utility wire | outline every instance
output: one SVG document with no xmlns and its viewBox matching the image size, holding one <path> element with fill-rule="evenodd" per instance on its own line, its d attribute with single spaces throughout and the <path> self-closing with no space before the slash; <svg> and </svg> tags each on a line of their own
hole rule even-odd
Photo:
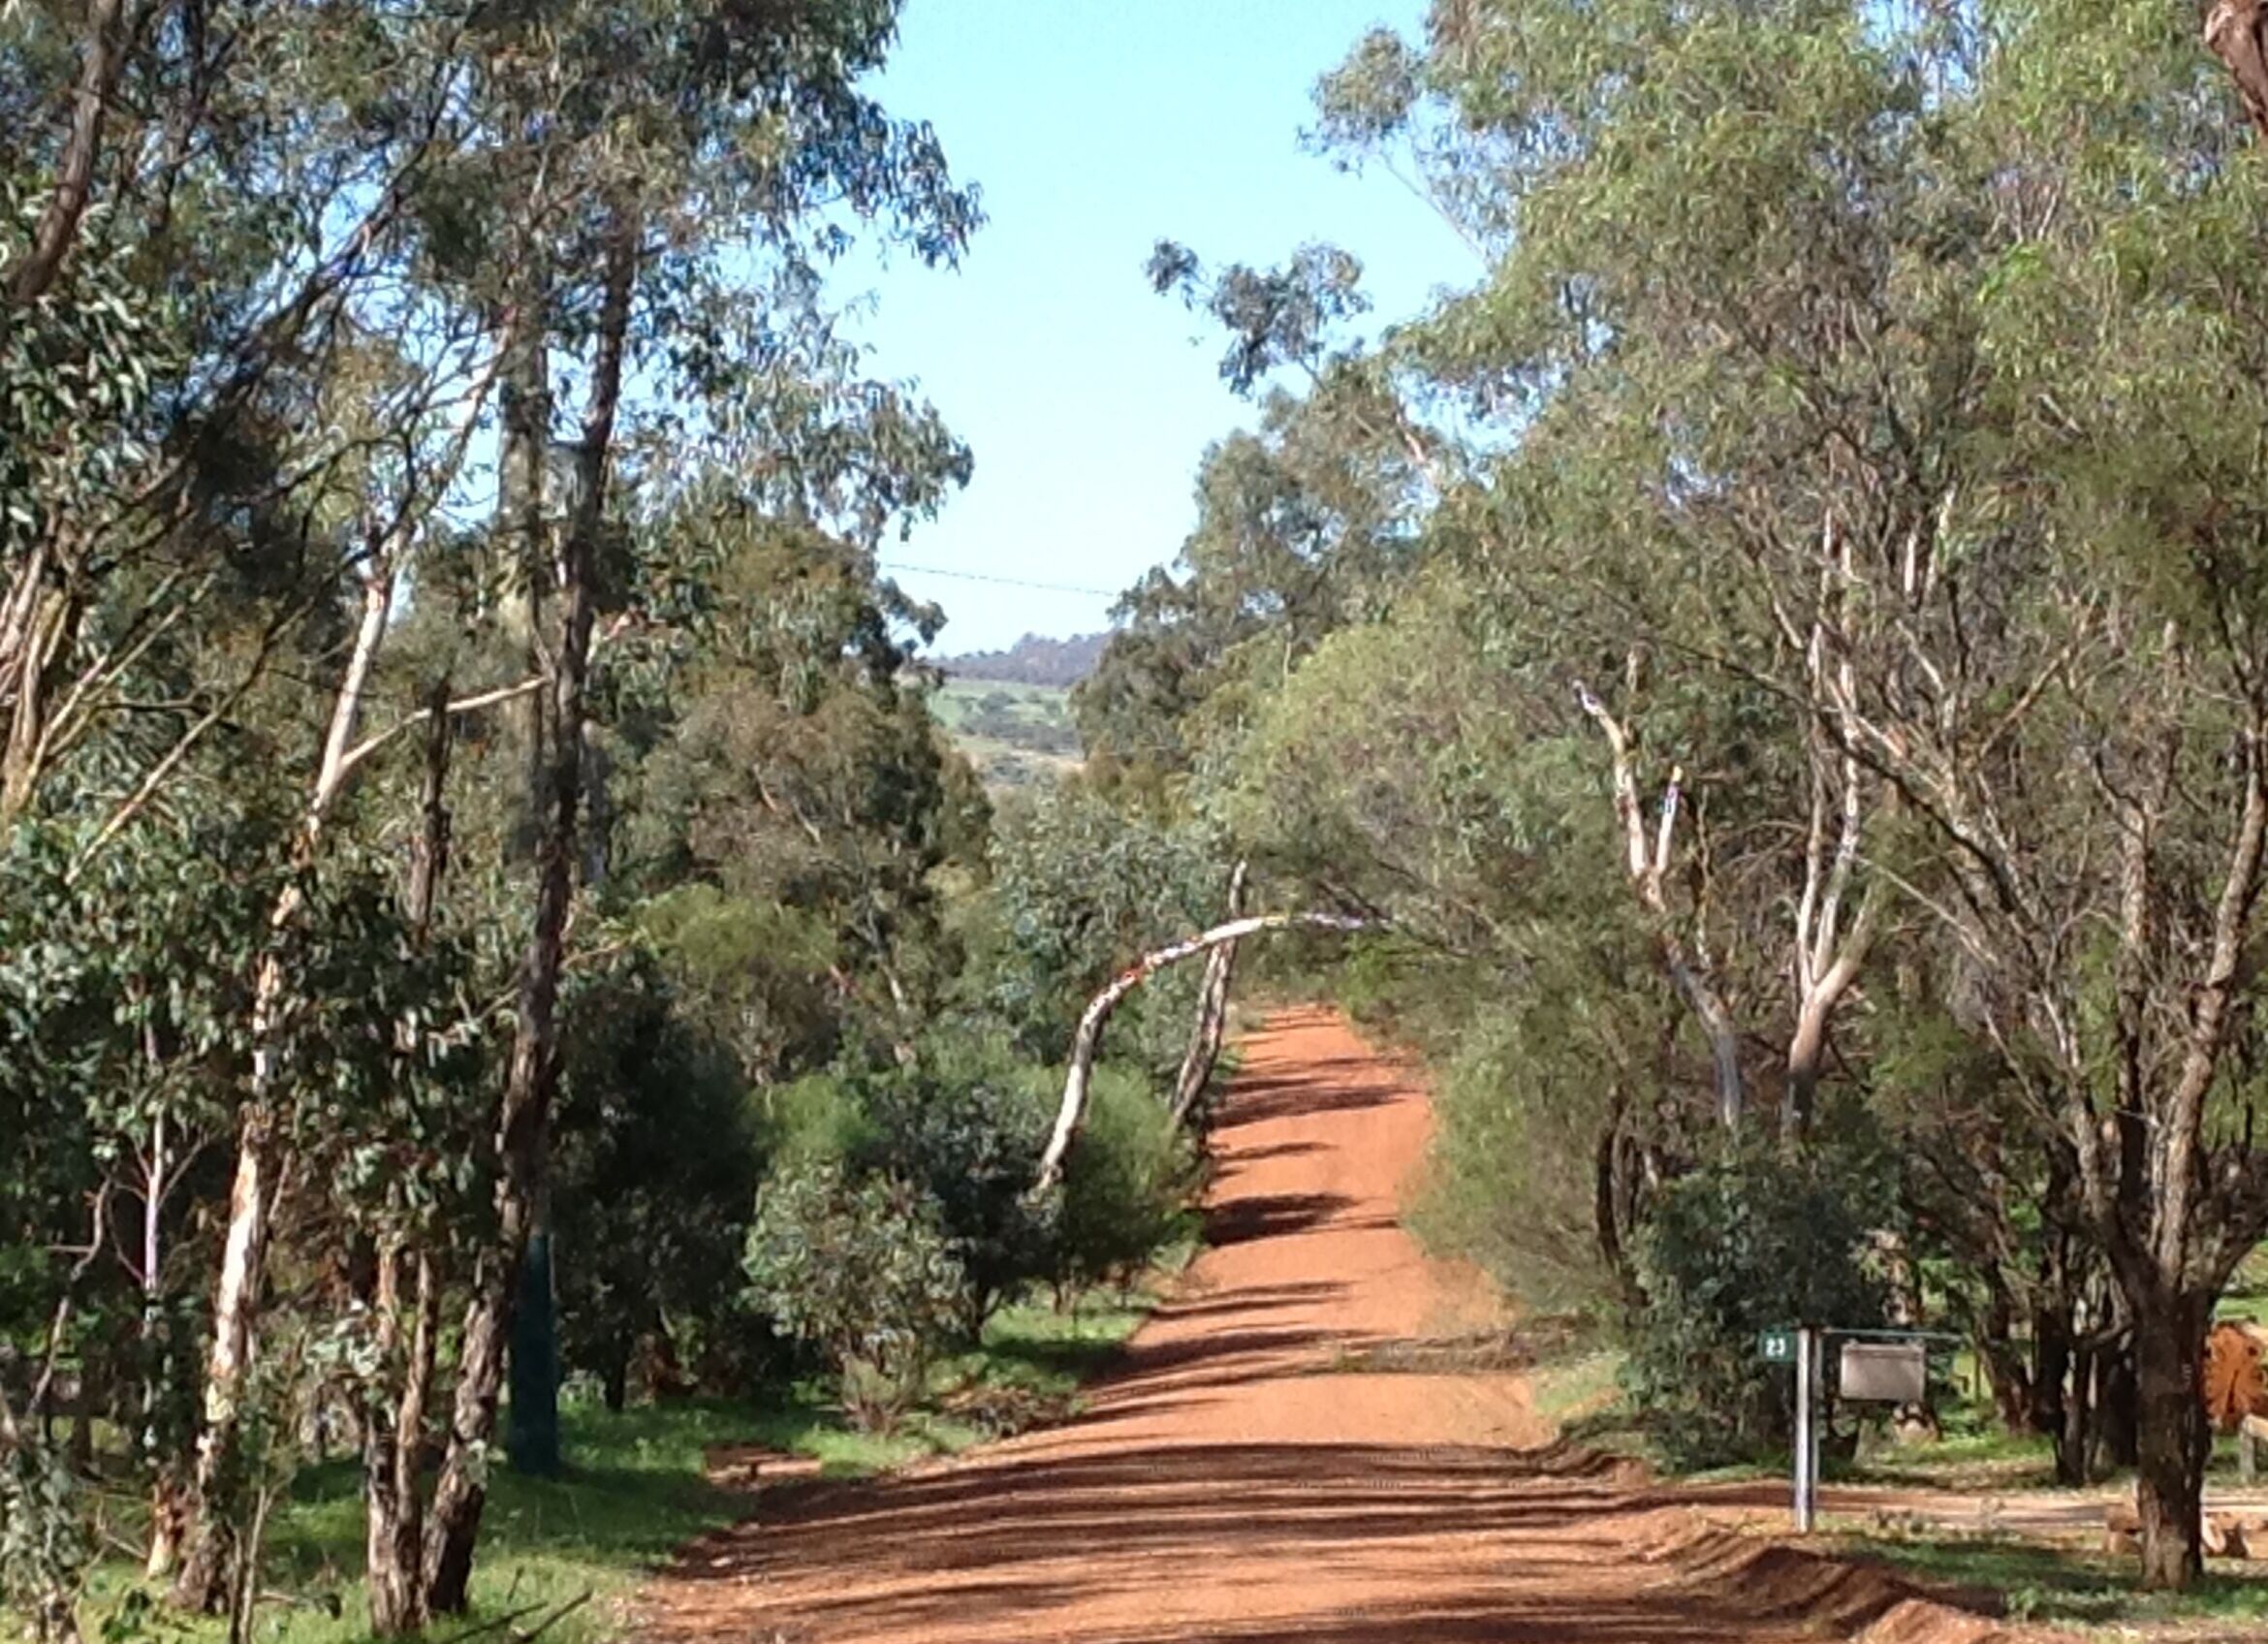
<svg viewBox="0 0 2268 1644">
<path fill-rule="evenodd" d="M 887 571 L 922 574 L 976 583 L 1114 599 L 1118 598 L 1124 591 L 998 576 L 898 561 L 879 561 L 879 568 Z"/>
</svg>

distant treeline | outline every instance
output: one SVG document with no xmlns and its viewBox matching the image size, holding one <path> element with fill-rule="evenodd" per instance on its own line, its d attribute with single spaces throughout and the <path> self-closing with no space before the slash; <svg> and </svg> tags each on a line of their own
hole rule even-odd
<svg viewBox="0 0 2268 1644">
<path fill-rule="evenodd" d="M 1027 633 L 1006 650 L 982 651 L 938 659 L 937 666 L 949 677 L 981 680 L 1065 687 L 1077 683 L 1092 670 L 1110 636 L 1104 632 L 1060 639 Z"/>
</svg>

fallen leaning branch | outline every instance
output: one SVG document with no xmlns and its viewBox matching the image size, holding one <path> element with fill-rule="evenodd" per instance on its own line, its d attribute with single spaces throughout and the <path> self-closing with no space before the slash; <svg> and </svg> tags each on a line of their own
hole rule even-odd
<svg viewBox="0 0 2268 1644">
<path fill-rule="evenodd" d="M 1107 1019 L 1120 1001 L 1146 979 L 1166 966 L 1261 933 L 1298 927 L 1351 932 L 1365 929 L 1374 922 L 1358 917 L 1325 912 L 1293 911 L 1238 918 L 1147 954 L 1118 976 L 1091 1000 L 1079 1021 L 1058 1113 L 1035 1178 L 1034 1193 L 1043 1193 L 1060 1184 L 1066 1160 L 1086 1121 L 1093 1064 Z"/>
<path fill-rule="evenodd" d="M 1170 1114 L 1177 1127 L 1186 1123 L 1211 1084 L 1222 1043 L 1237 944 L 1232 939 L 1210 950 L 1201 989 L 1198 1018 L 1177 1082 Z M 1242 916 L 1249 864 L 1239 859 L 1230 877 L 1226 912 L 1231 919 Z"/>
</svg>

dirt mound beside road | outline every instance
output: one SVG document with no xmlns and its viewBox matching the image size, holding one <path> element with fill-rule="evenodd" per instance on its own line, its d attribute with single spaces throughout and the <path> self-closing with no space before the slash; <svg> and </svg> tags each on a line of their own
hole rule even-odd
<svg viewBox="0 0 2268 1644">
<path fill-rule="evenodd" d="M 1281 1014 L 1251 1038 L 1216 1132 L 1218 1167 L 1208 1205 L 1213 1244 L 1071 1422 L 892 1480 L 793 1487 L 762 1496 L 755 1519 L 696 1545 L 644 1596 L 641 1627 L 652 1638 L 844 1644 L 1644 1644 L 1671 1640 L 1815 1641 L 1824 1634 L 1885 1644 L 1978 1644 L 2017 1636 L 1989 1621 L 1920 1597 L 1886 1572 L 1711 1527 L 1660 1499 L 1632 1466 L 1554 1443 L 1516 1369 L 1451 1369 L 1455 1355 L 1421 1350 L 1502 1326 L 1485 1284 L 1423 1254 L 1400 1222 L 1402 1189 L 1425 1146 L 1430 1117 L 1422 1088 L 1326 1011 Z"/>
</svg>

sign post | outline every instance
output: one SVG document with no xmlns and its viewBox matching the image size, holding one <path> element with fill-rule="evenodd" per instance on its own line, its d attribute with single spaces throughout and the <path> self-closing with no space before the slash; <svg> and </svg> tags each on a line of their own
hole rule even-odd
<svg viewBox="0 0 2268 1644">
<path fill-rule="evenodd" d="M 1810 1534 L 1814 1529 L 1819 1462 L 1819 1442 L 1814 1409 L 1821 1368 L 1819 1331 L 1807 1325 L 1796 1330 L 1794 1483 L 1793 1518 L 1796 1533 Z"/>
<path fill-rule="evenodd" d="M 1834 1329 L 1808 1325 L 1761 1331 L 1757 1344 L 1758 1358 L 1776 1368 L 1793 1368 L 1795 1385 L 1793 1480 L 1794 1532 L 1806 1535 L 1814 1530 L 1817 1514 L 1827 1341 L 1831 1337 L 1843 1344 L 1838 1367 L 1841 1397 L 1853 1402 L 1918 1404 L 1926 1398 L 1929 1343 L 1955 1344 L 1959 1339 L 1942 1333 L 1906 1329 Z"/>
</svg>

